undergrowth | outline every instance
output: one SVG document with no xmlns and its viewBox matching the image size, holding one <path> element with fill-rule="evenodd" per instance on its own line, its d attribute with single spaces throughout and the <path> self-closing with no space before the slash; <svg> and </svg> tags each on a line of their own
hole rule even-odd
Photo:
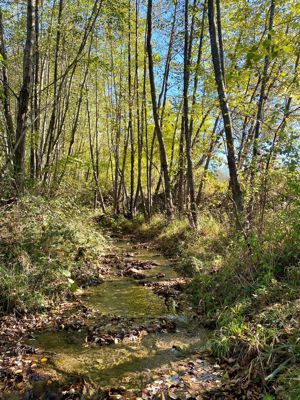
<svg viewBox="0 0 300 400">
<path fill-rule="evenodd" d="M 264 234 L 251 233 L 246 244 L 244 237 L 231 228 L 226 218 L 220 221 L 208 214 L 199 215 L 199 225 L 197 234 L 191 229 L 187 219 L 176 219 L 168 224 L 162 215 L 155 215 L 150 222 L 144 222 L 141 216 L 131 222 L 125 219 L 114 221 L 119 230 L 134 234 L 147 240 L 153 240 L 165 254 L 177 258 L 182 273 L 194 277 L 188 289 L 201 319 L 213 320 L 217 325 L 209 345 L 214 355 L 223 359 L 231 359 L 250 378 L 278 398 L 295 400 L 300 398 L 299 370 L 300 366 L 300 231 L 300 207 L 296 206 L 292 209 L 267 214 Z"/>
<path fill-rule="evenodd" d="M 105 241 L 94 222 L 92 212 L 85 208 L 77 206 L 68 198 L 48 200 L 41 197 L 28 195 L 11 205 L 0 208 L 1 225 L 0 230 L 0 310 L 7 312 L 14 311 L 23 312 L 41 309 L 50 305 L 54 301 L 74 291 L 78 284 L 82 284 L 84 279 L 97 280 L 99 263 L 99 257 L 105 245 Z"/>
</svg>

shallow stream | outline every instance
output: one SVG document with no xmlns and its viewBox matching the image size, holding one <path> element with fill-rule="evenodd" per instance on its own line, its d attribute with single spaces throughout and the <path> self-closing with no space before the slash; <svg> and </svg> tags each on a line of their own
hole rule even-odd
<svg viewBox="0 0 300 400">
<path fill-rule="evenodd" d="M 136 279 L 114 275 L 109 278 L 103 284 L 85 289 L 81 295 L 85 305 L 100 315 L 117 316 L 128 318 L 133 318 L 142 323 L 146 320 L 165 317 L 176 322 L 176 333 L 157 333 L 149 334 L 135 341 L 125 340 L 119 343 L 105 346 L 99 346 L 86 343 L 86 332 L 51 331 L 38 334 L 30 341 L 33 346 L 39 348 L 49 361 L 45 364 L 45 370 L 60 376 L 82 375 L 102 387 L 122 386 L 139 388 L 143 386 L 154 370 L 180 358 L 184 358 L 204 347 L 207 337 L 207 333 L 199 328 L 194 326 L 186 314 L 180 315 L 175 314 L 165 303 L 164 298 L 158 296 L 150 289 L 142 285 Z M 113 243 L 113 251 L 121 257 L 129 253 L 132 260 L 148 260 L 155 265 L 149 270 L 144 271 L 147 276 L 144 280 L 159 281 L 156 275 L 160 273 L 166 275 L 162 280 L 176 278 L 177 275 L 170 261 L 151 250 L 140 248 L 133 248 L 132 244 L 125 241 L 119 241 Z M 92 324 L 98 321 L 92 319 L 89 323 Z"/>
</svg>

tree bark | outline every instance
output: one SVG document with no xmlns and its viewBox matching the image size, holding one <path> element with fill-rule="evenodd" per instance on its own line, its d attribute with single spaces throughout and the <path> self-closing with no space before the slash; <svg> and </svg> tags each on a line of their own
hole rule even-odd
<svg viewBox="0 0 300 400">
<path fill-rule="evenodd" d="M 2 66 L 2 75 L 3 95 L 1 96 L 3 104 L 5 123 L 6 123 L 7 141 L 8 151 L 7 153 L 8 157 L 11 157 L 13 149 L 14 143 L 14 127 L 12 114 L 11 110 L 10 99 L 10 92 L 8 75 L 7 66 L 7 55 L 4 36 L 3 17 L 1 7 L 0 9 L 0 53 L 3 59 Z"/>
<path fill-rule="evenodd" d="M 187 169 L 187 179 L 190 199 L 191 219 L 192 223 L 195 229 L 197 226 L 197 207 L 195 195 L 194 179 L 193 172 L 193 168 L 191 152 L 191 137 L 189 127 L 189 108 L 188 95 L 190 68 L 190 53 L 189 49 L 191 45 L 188 41 L 191 41 L 191 35 L 189 39 L 188 23 L 189 17 L 188 12 L 189 4 L 188 0 L 185 0 L 185 29 L 184 52 L 184 79 L 183 102 L 183 125 L 185 137 L 186 147 Z"/>
<path fill-rule="evenodd" d="M 134 78 L 135 85 L 136 107 L 137 134 L 138 150 L 138 164 L 137 181 L 137 185 L 134 203 L 134 208 L 136 208 L 138 204 L 139 195 L 140 197 L 141 205 L 144 216 L 148 218 L 145 201 L 144 193 L 142 183 L 142 166 L 143 148 L 144 119 L 143 112 L 144 114 L 143 107 L 140 113 L 140 106 L 139 83 L 139 69 L 138 48 L 139 26 L 139 2 L 140 1 L 136 0 L 135 14 L 135 80 Z"/>
<path fill-rule="evenodd" d="M 157 107 L 156 94 L 154 74 L 154 67 L 153 63 L 152 44 L 151 42 L 152 38 L 152 0 L 148 0 L 147 15 L 147 47 L 149 75 L 151 94 L 153 116 L 155 127 L 156 132 L 159 144 L 160 155 L 161 165 L 163 171 L 165 188 L 166 206 L 166 211 L 168 218 L 173 218 L 173 208 L 171 186 L 166 151 L 162 132 L 159 120 L 158 112 Z"/>
<path fill-rule="evenodd" d="M 221 112 L 222 114 L 226 138 L 227 150 L 227 159 L 230 178 L 230 185 L 231 187 L 233 200 L 235 204 L 236 209 L 240 214 L 243 210 L 243 198 L 237 171 L 235 155 L 231 114 L 229 109 L 222 69 L 221 59 L 223 55 L 220 58 L 220 50 L 218 46 L 215 19 L 215 0 L 208 0 L 208 10 L 209 28 L 211 47 L 212 58 L 214 69 L 215 78 L 218 94 Z"/>
<path fill-rule="evenodd" d="M 17 122 L 16 129 L 16 148 L 14 160 L 14 177 L 17 190 L 20 194 L 22 192 L 24 187 L 25 167 L 25 156 L 26 134 L 26 126 L 27 116 L 31 86 L 32 53 L 33 23 L 33 0 L 27 0 L 27 25 L 26 40 L 24 49 L 23 64 L 23 81 L 21 89 L 19 93 L 18 100 Z"/>
<path fill-rule="evenodd" d="M 39 42 L 39 0 L 35 0 L 34 17 L 34 52 L 33 56 L 34 62 L 33 70 L 34 74 L 33 102 L 33 108 L 32 112 L 33 118 L 33 125 L 31 143 L 30 166 L 30 170 L 31 180 L 37 178 L 38 165 L 38 160 L 37 151 L 39 131 L 40 126 L 39 109 L 39 83 L 40 65 Z"/>
<path fill-rule="evenodd" d="M 132 99 L 133 95 L 132 90 L 131 56 L 131 0 L 129 0 L 128 5 L 128 102 L 129 108 L 128 127 L 130 143 L 130 190 L 129 213 L 129 217 L 132 219 L 134 215 L 134 201 L 135 179 L 135 146 L 134 139 L 133 116 L 133 103 Z"/>
</svg>

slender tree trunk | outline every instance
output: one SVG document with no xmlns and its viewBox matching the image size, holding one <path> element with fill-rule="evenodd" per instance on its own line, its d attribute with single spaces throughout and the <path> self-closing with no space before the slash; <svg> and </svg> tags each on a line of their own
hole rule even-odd
<svg viewBox="0 0 300 400">
<path fill-rule="evenodd" d="M 163 123 L 166 101 L 168 89 L 169 82 L 170 66 L 173 52 L 173 48 L 175 36 L 175 32 L 177 16 L 178 2 L 179 1 L 175 0 L 174 3 L 174 9 L 171 30 L 166 60 L 164 71 L 163 80 L 160 92 L 158 98 L 157 111 L 161 118 L 159 118 L 161 130 L 163 129 Z M 150 161 L 149 176 L 152 186 L 152 173 L 154 164 L 153 163 L 156 135 L 156 129 L 154 129 L 150 149 Z M 156 187 L 155 192 L 157 196 L 161 186 L 162 180 L 162 169 L 159 174 L 159 178 Z"/>
<path fill-rule="evenodd" d="M 129 0 L 128 5 L 128 11 L 129 9 L 128 18 L 128 94 L 129 110 L 128 127 L 130 143 L 130 196 L 129 213 L 129 217 L 133 219 L 134 213 L 134 199 L 135 181 L 134 183 L 135 177 L 135 146 L 134 139 L 133 118 L 133 114 L 132 107 L 133 109 L 132 99 L 133 95 L 132 90 L 132 85 L 131 62 L 131 0 Z"/>
<path fill-rule="evenodd" d="M 89 103 L 87 98 L 86 106 L 87 108 L 88 125 L 89 135 L 90 155 L 91 159 L 93 174 L 94 181 L 96 186 L 96 191 L 97 195 L 99 198 L 101 208 L 103 213 L 105 213 L 106 212 L 101 189 L 99 182 L 99 176 L 98 174 L 96 161 L 95 152 L 97 149 L 95 151 L 95 147 L 93 142 L 91 124 L 91 120 Z"/>
<path fill-rule="evenodd" d="M 55 45 L 54 67 L 53 78 L 53 103 L 51 115 L 45 142 L 44 149 L 43 153 L 47 153 L 46 159 L 45 170 L 43 179 L 44 185 L 48 177 L 48 170 L 50 163 L 50 158 L 53 148 L 54 135 L 54 131 L 56 126 L 57 119 L 58 105 L 59 101 L 58 90 L 60 93 L 60 86 L 58 89 L 58 75 L 59 57 L 61 37 L 62 22 L 62 18 L 63 4 L 64 0 L 59 0 L 58 13 L 57 27 Z M 46 152 L 46 146 L 48 147 Z"/>
<path fill-rule="evenodd" d="M 37 167 L 38 159 L 37 152 L 39 132 L 40 127 L 39 106 L 39 87 L 40 65 L 39 42 L 39 0 L 35 0 L 34 19 L 34 55 L 33 53 L 34 67 L 33 69 L 34 73 L 34 77 L 33 100 L 33 124 L 31 146 L 30 169 L 32 179 L 37 178 L 38 165 Z"/>
<path fill-rule="evenodd" d="M 172 176 L 172 172 L 174 168 L 175 150 L 175 144 L 177 136 L 178 126 L 182 108 L 182 102 L 181 100 L 177 113 L 175 123 L 173 136 L 172 141 L 172 149 L 170 163 L 170 173 Z"/>
<path fill-rule="evenodd" d="M 190 55 L 189 48 L 191 37 L 191 35 L 189 39 L 188 25 L 189 17 L 188 12 L 189 4 L 188 0 L 185 0 L 185 33 L 184 56 L 184 80 L 183 103 L 183 122 L 185 138 L 186 146 L 187 170 L 187 178 L 190 200 L 191 216 L 191 220 L 195 229 L 197 226 L 197 207 L 195 195 L 194 179 L 193 172 L 193 168 L 191 150 L 191 137 L 189 127 L 189 105 L 188 96 L 190 68 Z"/>
<path fill-rule="evenodd" d="M 149 76 L 151 92 L 152 108 L 155 127 L 156 132 L 159 144 L 160 155 L 161 165 L 163 171 L 164 177 L 165 190 L 166 204 L 166 211 L 168 218 L 173 218 L 173 208 L 171 186 L 166 151 L 162 131 L 160 125 L 157 107 L 156 94 L 154 74 L 154 70 L 152 50 L 152 42 L 151 44 L 152 36 L 152 0 L 148 0 L 147 19 L 147 48 L 148 58 Z"/>
<path fill-rule="evenodd" d="M 219 136 L 215 137 L 215 135 L 219 120 L 219 116 L 218 116 L 215 121 L 209 147 L 207 155 L 203 173 L 201 179 L 198 192 L 196 201 L 198 206 L 201 204 L 204 186 L 207 176 L 210 163 L 214 148 L 219 140 Z"/>
<path fill-rule="evenodd" d="M 70 135 L 70 139 L 65 163 L 60 176 L 57 183 L 59 185 L 63 179 L 67 170 L 68 162 L 72 154 L 73 148 L 75 141 L 76 134 L 79 122 L 80 114 L 83 98 L 83 92 L 85 87 L 88 74 L 89 70 L 89 64 L 88 64 L 85 71 L 82 84 L 81 85 L 79 93 L 79 98 L 76 107 L 76 111 L 74 120 L 72 126 Z M 97 107 L 97 102 L 96 104 L 96 109 Z M 96 87 L 96 91 L 97 93 L 97 89 Z M 89 51 L 90 53 L 90 48 Z"/>
<path fill-rule="evenodd" d="M 222 114 L 226 138 L 227 150 L 227 159 L 230 178 L 230 184 L 232 192 L 233 201 L 234 201 L 237 212 L 240 213 L 243 211 L 243 198 L 237 171 L 233 135 L 233 131 L 231 118 L 231 114 L 229 109 L 223 76 L 221 58 L 222 60 L 223 54 L 220 58 L 220 51 L 217 39 L 215 20 L 215 0 L 208 0 L 208 9 L 209 29 L 211 45 L 211 50 L 214 69 L 215 78 L 218 92 L 220 107 Z"/>
<path fill-rule="evenodd" d="M 119 204 L 119 187 L 120 165 L 120 155 L 121 133 L 121 109 L 120 98 L 117 93 L 117 88 L 116 81 L 114 73 L 115 67 L 113 49 L 112 45 L 112 41 L 110 39 L 110 52 L 111 70 L 113 85 L 115 89 L 116 109 L 116 124 L 115 140 L 112 144 L 113 151 L 114 157 L 114 165 L 113 188 L 113 211 L 116 216 L 120 213 Z M 121 75 L 119 83 L 121 85 Z"/>
<path fill-rule="evenodd" d="M 226 85 L 225 76 L 225 69 L 224 52 L 223 39 L 222 30 L 221 13 L 221 9 L 220 0 L 216 0 L 216 9 L 217 25 L 218 37 L 219 51 L 221 66 L 222 75 L 224 83 L 224 85 Z"/>
<path fill-rule="evenodd" d="M 138 164 L 137 181 L 137 185 L 134 203 L 134 208 L 136 208 L 138 204 L 138 199 L 140 195 L 142 211 L 146 219 L 147 215 L 145 201 L 142 183 L 142 175 L 143 137 L 144 125 L 143 110 L 143 106 L 141 112 L 140 111 L 139 81 L 138 44 L 139 22 L 138 18 L 139 14 L 139 2 L 140 1 L 136 0 L 136 4 L 135 13 L 136 16 L 135 21 L 135 80 L 134 78 L 135 85 L 136 107 L 137 132 L 138 148 Z"/>
<path fill-rule="evenodd" d="M 275 0 L 271 0 L 271 3 L 269 11 L 268 38 L 268 40 L 270 43 L 267 47 L 267 54 L 265 58 L 261 83 L 261 87 L 257 111 L 256 120 L 254 128 L 253 145 L 253 150 L 251 166 L 250 171 L 250 192 L 251 190 L 250 198 L 248 206 L 248 218 L 250 225 L 253 220 L 255 211 L 255 180 L 257 165 L 257 160 L 259 153 L 259 138 L 261 134 L 261 130 L 264 118 L 264 105 L 267 97 L 266 93 L 268 77 L 268 72 L 270 64 L 270 56 L 269 52 L 271 48 L 271 42 L 272 36 L 271 32 L 273 28 L 274 15 L 275 11 Z"/>
<path fill-rule="evenodd" d="M 147 33 L 145 32 L 144 52 L 143 69 L 143 84 L 142 107 L 142 123 L 143 129 L 145 133 L 145 142 L 146 164 L 147 186 L 147 212 L 149 220 L 151 219 L 152 209 L 152 193 L 151 172 L 151 166 L 152 160 L 150 160 L 149 141 L 147 118 L 148 117 L 146 104 L 147 96 L 147 52 L 146 48 L 147 36 L 146 38 Z"/>
<path fill-rule="evenodd" d="M 3 17 L 1 7 L 0 10 L 0 52 L 3 60 L 2 65 L 2 77 L 3 93 L 1 99 L 3 103 L 4 115 L 6 126 L 7 137 L 8 153 L 8 157 L 11 157 L 14 145 L 14 127 L 12 114 L 11 110 L 10 99 L 10 92 L 8 75 L 7 66 L 7 62 L 8 62 L 4 36 Z"/>
<path fill-rule="evenodd" d="M 23 68 L 23 81 L 21 89 L 19 93 L 18 100 L 17 122 L 16 129 L 16 147 L 14 162 L 14 175 L 17 191 L 22 192 L 24 187 L 25 169 L 25 156 L 26 134 L 26 129 L 27 115 L 29 103 L 29 99 L 31 87 L 32 53 L 33 23 L 33 0 L 27 0 L 27 27 L 26 40 L 24 49 Z"/>
<path fill-rule="evenodd" d="M 203 47 L 204 30 L 205 22 L 206 11 L 207 11 L 206 1 L 205 0 L 203 7 L 203 11 L 201 25 L 201 29 L 199 43 L 197 57 L 196 68 L 194 78 L 194 82 L 192 100 L 191 113 L 189 130 L 190 132 L 190 137 L 194 136 L 193 135 L 194 115 L 194 108 L 196 104 L 196 97 L 197 93 L 199 76 L 200 70 L 200 65 L 202 57 Z M 193 143 L 192 146 L 193 148 Z"/>
<path fill-rule="evenodd" d="M 253 155 L 254 159 L 258 154 L 258 141 L 260 134 L 263 121 L 263 112 L 265 100 L 267 82 L 268 78 L 268 71 L 270 63 L 270 57 L 269 52 L 265 58 L 262 78 L 260 95 L 258 104 L 258 108 L 257 112 L 256 121 L 254 132 Z M 271 30 L 272 32 L 273 26 L 274 17 L 275 9 L 275 0 L 271 0 L 271 4 L 269 12 L 268 40 L 271 41 L 272 37 Z M 271 51 L 270 50 L 271 46 L 270 44 L 267 48 L 267 52 Z"/>
<path fill-rule="evenodd" d="M 179 153 L 178 158 L 179 162 L 178 163 L 179 167 L 178 174 L 178 190 L 177 197 L 178 207 L 178 211 L 179 215 L 182 215 L 184 208 L 184 195 L 185 167 L 184 146 L 184 119 L 182 115 L 181 122 L 181 126 L 179 144 Z"/>
</svg>

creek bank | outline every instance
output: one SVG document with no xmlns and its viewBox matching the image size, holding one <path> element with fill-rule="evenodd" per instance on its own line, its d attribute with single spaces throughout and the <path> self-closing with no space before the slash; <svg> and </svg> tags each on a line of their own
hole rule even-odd
<svg viewBox="0 0 300 400">
<path fill-rule="evenodd" d="M 192 311 L 193 318 L 201 323 L 203 327 L 215 332 L 209 343 L 213 352 L 213 360 L 217 360 L 225 372 L 222 383 L 214 393 L 210 393 L 211 398 L 238 399 L 261 399 L 265 396 L 286 399 L 275 375 L 270 382 L 267 377 L 271 377 L 277 371 L 275 367 L 271 368 L 269 361 L 274 358 L 274 354 L 271 350 L 267 360 L 260 360 L 260 348 L 253 349 L 255 338 L 258 334 L 254 325 L 252 329 L 252 339 L 247 332 L 244 337 L 242 329 L 237 335 L 232 334 L 225 342 L 227 331 L 231 327 L 229 319 L 227 328 L 225 322 L 224 333 L 220 334 L 220 319 L 226 311 L 231 309 L 230 305 L 223 307 L 216 308 L 215 312 L 210 312 L 209 307 L 210 302 L 218 301 L 222 304 L 222 298 L 227 299 L 237 294 L 235 288 L 226 294 L 219 295 L 222 285 L 218 279 L 221 269 L 213 267 L 215 260 L 219 261 L 217 256 L 211 262 L 212 266 L 204 270 L 202 259 L 193 257 L 199 250 L 195 250 L 194 240 L 189 235 L 190 231 L 177 229 L 177 222 L 167 226 L 154 222 L 150 224 L 136 224 L 134 220 L 132 224 L 126 221 L 125 228 L 129 235 L 139 235 L 148 241 L 145 246 L 149 246 L 159 252 L 175 257 L 174 263 L 179 274 L 188 275 L 197 271 L 196 277 L 190 286 L 191 279 L 184 275 L 182 285 L 177 286 L 175 282 L 167 281 L 140 283 L 149 287 L 159 295 L 163 295 L 172 304 L 173 298 L 183 304 L 188 297 L 187 305 L 191 305 L 189 295 L 195 298 L 195 292 L 198 296 Z M 217 350 L 226 347 L 228 341 L 235 342 L 236 346 L 225 354 Z M 195 240 L 195 244 L 200 241 L 200 247 L 210 246 L 212 241 L 204 238 L 203 240 Z M 202 278 L 202 292 L 194 286 L 198 284 L 197 277 Z M 286 354 L 276 365 L 284 365 L 285 361 L 290 356 Z M 233 332 L 236 320 L 233 314 L 232 323 Z M 209 287 L 210 279 L 215 285 Z M 267 349 L 276 346 L 274 342 Z M 222 248 L 224 251 L 226 244 L 222 243 Z M 280 353 L 284 354 L 284 350 L 280 349 Z M 116 237 L 120 234 L 116 230 Z M 136 243 L 137 249 L 140 244 Z M 292 356 L 295 360 L 297 355 Z M 232 282 L 233 278 L 227 281 Z M 262 311 L 258 309 L 258 314 Z M 259 332 L 260 325 L 257 328 Z"/>
<path fill-rule="evenodd" d="M 128 243 L 117 243 L 121 250 L 116 249 L 104 255 L 101 260 L 103 281 L 101 285 L 88 287 L 50 312 L 41 315 L 21 316 L 6 316 L 1 319 L 1 336 L 8 339 L 1 352 L 6 355 L 0 359 L 1 390 L 7 398 L 22 399 L 42 399 L 45 393 L 53 399 L 75 399 L 82 395 L 86 398 L 127 398 L 120 394 L 111 394 L 112 387 L 120 381 L 133 396 L 148 399 L 157 396 L 150 387 L 160 375 L 163 382 L 168 382 L 167 375 L 178 367 L 183 368 L 205 343 L 205 333 L 193 322 L 193 327 L 189 326 L 183 315 L 175 315 L 184 282 L 176 274 L 168 261 L 157 254 L 153 254 L 146 245 L 134 246 L 134 253 L 127 251 Z M 64 352 L 67 357 L 65 363 L 77 363 L 72 370 L 64 369 L 65 365 L 59 358 Z M 161 383 L 156 391 L 158 396 L 162 396 L 166 391 L 167 384 Z M 140 279 L 136 280 L 128 271 L 133 270 L 146 274 Z M 183 389 L 183 380 L 179 378 L 172 383 Z M 177 302 L 175 306 L 166 300 L 172 298 Z M 207 388 L 212 385 L 204 380 L 203 385 Z M 162 378 L 164 369 L 166 378 Z M 107 389 L 99 389 L 104 385 Z M 94 358 L 99 356 L 105 359 Z"/>
</svg>

